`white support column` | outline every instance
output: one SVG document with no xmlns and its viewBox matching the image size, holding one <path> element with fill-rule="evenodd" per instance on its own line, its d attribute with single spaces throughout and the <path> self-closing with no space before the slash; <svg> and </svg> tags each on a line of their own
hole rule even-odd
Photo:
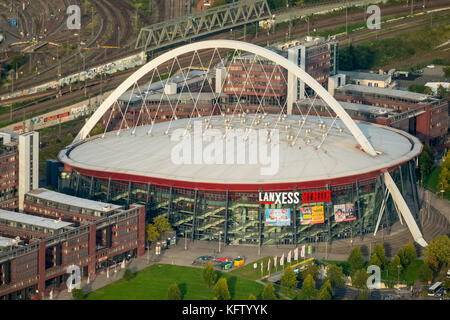
<svg viewBox="0 0 450 320">
<path fill-rule="evenodd" d="M 385 206 L 389 196 L 389 192 L 387 188 L 386 191 L 385 191 L 382 203 L 380 207 L 380 211 L 378 216 L 376 225 L 374 233 L 374 235 L 375 237 L 378 230 L 379 226 L 379 225 L 381 221 L 382 216 L 384 212 Z"/>
<path fill-rule="evenodd" d="M 406 223 L 415 241 L 421 245 L 422 247 L 426 247 L 428 245 L 423 236 L 420 230 L 417 225 L 415 220 L 402 195 L 396 185 L 390 174 L 386 171 L 384 174 L 384 179 L 386 186 L 391 194 L 393 200 L 396 204 Z"/>
</svg>

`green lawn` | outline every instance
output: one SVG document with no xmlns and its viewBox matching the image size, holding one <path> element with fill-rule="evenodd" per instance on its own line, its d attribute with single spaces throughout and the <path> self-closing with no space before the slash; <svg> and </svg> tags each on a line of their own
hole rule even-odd
<svg viewBox="0 0 450 320">
<path fill-rule="evenodd" d="M 286 261 L 286 256 L 285 261 L 283 266 L 279 266 L 280 257 L 278 257 L 277 267 L 276 270 L 273 266 L 273 256 L 269 256 L 250 263 L 242 267 L 237 268 L 233 268 L 229 273 L 235 276 L 241 277 L 250 280 L 256 280 L 268 275 L 268 268 L 267 270 L 268 262 L 269 257 L 271 261 L 271 266 L 270 273 L 272 274 L 276 272 L 284 270 L 287 266 L 293 265 L 301 261 L 301 260 L 296 261 L 292 260 L 290 265 Z M 263 275 L 261 272 L 261 262 L 263 265 Z M 258 264 L 256 268 L 254 268 L 254 263 Z"/>
<path fill-rule="evenodd" d="M 381 277 L 383 282 L 387 285 L 391 287 L 397 284 L 399 279 L 401 283 L 409 285 L 413 285 L 416 280 L 418 280 L 418 274 L 423 264 L 423 260 L 417 259 L 410 264 L 406 269 L 401 271 L 398 279 L 398 273 L 394 271 L 394 274 L 388 272 L 386 269 L 382 271 Z"/>
<path fill-rule="evenodd" d="M 250 263 L 248 263 L 248 264 L 238 268 L 233 268 L 229 273 L 229 274 L 240 277 L 250 280 L 255 280 L 260 279 L 262 278 L 261 267 L 261 262 L 263 263 L 263 267 L 264 275 L 268 274 L 267 270 L 268 260 L 270 258 L 272 262 L 272 267 L 273 265 L 273 257 L 266 257 Z M 254 266 L 255 262 L 257 264 L 257 268 L 255 270 Z M 281 270 L 280 266 L 278 270 Z"/>
<path fill-rule="evenodd" d="M 424 181 L 424 187 L 427 189 L 432 191 L 440 197 L 441 197 L 441 193 L 437 193 L 440 189 L 439 176 L 442 169 L 442 168 L 443 167 L 439 166 L 438 167 L 434 167 L 431 173 L 426 180 L 425 178 Z M 448 192 L 444 192 L 443 197 L 449 200 L 450 200 L 450 193 Z"/>
<path fill-rule="evenodd" d="M 128 282 L 122 279 L 91 293 L 87 297 L 88 300 L 160 300 L 167 299 L 167 292 L 170 285 L 174 282 L 178 284 L 185 300 L 209 300 L 213 298 L 213 291 L 207 287 L 203 279 L 202 274 L 203 269 L 199 268 L 170 265 L 155 264 L 138 272 L 134 278 Z M 248 299 L 249 295 L 254 294 L 259 300 L 263 289 L 262 285 L 256 282 L 241 278 L 230 273 L 225 273 L 219 272 L 221 276 L 226 277 L 228 282 L 229 289 L 232 299 Z"/>
</svg>

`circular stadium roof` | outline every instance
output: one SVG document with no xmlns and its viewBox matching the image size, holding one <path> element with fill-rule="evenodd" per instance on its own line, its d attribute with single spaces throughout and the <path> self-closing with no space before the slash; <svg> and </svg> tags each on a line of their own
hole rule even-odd
<svg viewBox="0 0 450 320">
<path fill-rule="evenodd" d="M 289 116 L 267 115 L 259 121 L 259 125 L 255 125 L 258 118 L 254 113 L 246 116 L 234 115 L 206 117 L 193 119 L 184 119 L 154 124 L 150 135 L 147 134 L 151 125 L 137 127 L 133 135 L 131 129 L 108 133 L 103 138 L 97 136 L 61 151 L 58 158 L 65 164 L 78 170 L 99 177 L 138 182 L 144 182 L 190 188 L 209 189 L 252 190 L 257 191 L 260 187 L 286 190 L 293 186 L 311 185 L 313 181 L 332 183 L 350 177 L 357 177 L 361 180 L 402 163 L 411 159 L 419 154 L 422 146 L 418 139 L 400 130 L 358 121 L 358 126 L 379 154 L 373 157 L 362 151 L 354 138 L 340 121 L 329 118 L 308 117 L 307 122 L 302 124 L 300 116 Z M 209 153 L 214 144 L 218 151 L 222 140 L 223 163 L 214 158 L 215 163 L 210 164 L 201 157 L 195 159 L 193 148 L 201 135 L 196 135 L 197 129 L 205 131 L 208 124 L 221 135 L 202 142 L 202 152 Z M 250 137 L 258 136 L 257 140 L 240 140 L 245 142 L 245 162 L 239 165 L 236 156 L 226 164 L 227 143 L 233 142 L 235 153 L 243 152 L 233 137 L 229 134 L 224 138 L 225 128 L 240 129 L 242 134 L 253 123 L 252 129 L 246 133 Z M 179 159 L 174 159 L 174 154 L 183 155 L 190 159 L 191 164 L 181 163 Z M 270 142 L 267 141 L 266 122 L 271 122 L 272 134 Z M 191 154 L 181 151 L 181 143 L 191 146 Z M 273 129 L 276 122 L 280 142 L 276 143 L 276 133 Z M 182 133 L 178 135 L 179 141 L 175 141 L 176 132 L 186 133 L 186 138 Z M 255 150 L 258 155 L 256 163 L 250 161 L 251 156 L 255 161 Z M 266 158 L 261 158 L 261 154 L 266 154 Z M 192 124 L 188 131 L 188 123 Z"/>
</svg>

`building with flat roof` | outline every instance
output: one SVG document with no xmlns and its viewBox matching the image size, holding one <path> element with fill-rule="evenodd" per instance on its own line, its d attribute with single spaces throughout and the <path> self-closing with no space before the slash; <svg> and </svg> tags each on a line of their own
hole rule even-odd
<svg viewBox="0 0 450 320">
<path fill-rule="evenodd" d="M 0 235 L 4 236 L 13 237 L 19 236 L 23 240 L 27 242 L 33 241 L 35 239 L 41 239 L 56 235 L 68 230 L 72 229 L 74 224 L 58 220 L 41 217 L 37 216 L 0 209 Z"/>
<path fill-rule="evenodd" d="M 427 143 L 436 151 L 450 147 L 446 138 L 448 134 L 449 123 L 448 102 L 444 99 L 439 99 L 429 95 L 406 91 L 386 88 L 372 87 L 351 84 L 347 84 L 337 88 L 334 90 L 336 100 L 369 105 L 396 110 L 398 114 L 393 114 L 383 119 L 380 117 L 377 123 L 401 129 L 418 137 L 422 142 Z"/>
<path fill-rule="evenodd" d="M 328 77 L 336 74 L 338 66 L 338 41 L 332 40 L 327 40 L 322 37 L 314 37 L 308 36 L 300 40 L 296 40 L 277 46 L 281 54 L 304 70 L 325 88 L 328 86 Z M 288 91 L 287 102 L 289 110 L 294 102 L 300 99 L 313 96 L 314 92 L 301 80 L 295 77 L 293 73 L 288 73 Z"/>
<path fill-rule="evenodd" d="M 67 268 L 72 265 L 80 267 L 80 274 L 83 280 L 92 279 L 96 273 L 104 272 L 106 268 L 117 267 L 124 261 L 144 254 L 145 248 L 145 211 L 143 206 L 132 204 L 128 210 L 118 210 L 113 214 L 86 225 L 72 228 L 64 227 L 60 228 L 61 232 L 48 237 L 39 239 L 27 245 L 6 251 L 0 251 L 0 300 L 8 300 L 29 299 L 38 292 L 40 298 L 48 297 L 50 292 L 65 289 L 68 277 Z M 65 226 L 73 225 L 65 222 L 59 222 L 58 225 Z M 42 221 L 42 217 L 34 217 Z M 48 227 L 56 223 L 50 222 Z"/>
<path fill-rule="evenodd" d="M 103 218 L 111 215 L 119 209 L 122 209 L 122 206 L 72 196 L 46 189 L 42 188 L 38 188 L 30 191 L 25 195 L 24 206 L 24 211 L 36 215 L 49 218 L 58 219 L 78 225 L 86 224 Z"/>
<path fill-rule="evenodd" d="M 391 74 L 383 74 L 370 72 L 352 71 L 339 71 L 340 74 L 346 75 L 347 79 L 347 83 L 366 86 L 371 87 L 375 87 L 386 88 L 390 87 L 392 80 Z"/>
<path fill-rule="evenodd" d="M 364 104 L 347 102 L 342 102 L 339 103 L 351 117 L 352 119 L 366 121 L 376 123 L 376 119 L 380 117 L 386 117 L 392 114 L 397 114 L 396 110 L 387 108 L 373 106 Z M 293 109 L 293 114 L 306 114 L 311 105 L 311 101 L 308 99 L 302 99 L 297 102 Z M 330 110 L 326 106 L 325 102 L 321 99 L 316 99 L 314 103 L 315 111 L 321 116 L 330 117 Z M 334 117 L 333 113 L 331 113 Z"/>
<path fill-rule="evenodd" d="M 0 236 L 0 250 L 3 250 L 1 249 L 5 247 L 12 246 L 14 243 L 14 239 L 12 238 L 8 238 Z"/>
</svg>

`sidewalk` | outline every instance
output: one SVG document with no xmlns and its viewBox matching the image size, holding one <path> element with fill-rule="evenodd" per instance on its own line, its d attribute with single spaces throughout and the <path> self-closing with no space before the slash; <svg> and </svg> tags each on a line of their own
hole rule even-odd
<svg viewBox="0 0 450 320">
<path fill-rule="evenodd" d="M 435 194 L 431 191 L 425 189 L 419 186 L 418 187 L 418 191 L 421 204 L 422 202 L 422 207 L 423 207 L 428 203 L 434 208 L 439 211 L 442 215 L 446 217 L 449 222 L 450 222 L 450 202 L 446 199 L 442 199 L 440 198 Z"/>
<path fill-rule="evenodd" d="M 116 269 L 109 270 L 109 279 L 105 270 L 95 275 L 95 278 L 91 279 L 89 285 L 86 280 L 82 280 L 82 287 L 85 293 L 88 293 L 97 290 L 118 280 L 122 278 L 125 269 L 128 268 L 134 273 L 147 267 L 157 262 L 153 261 L 148 262 L 148 258 L 147 254 L 144 256 L 130 260 L 131 261 L 125 263 L 125 268 L 122 269 L 119 264 Z M 69 293 L 67 289 L 55 293 L 53 299 L 56 300 L 72 300 L 72 293 Z"/>
</svg>

